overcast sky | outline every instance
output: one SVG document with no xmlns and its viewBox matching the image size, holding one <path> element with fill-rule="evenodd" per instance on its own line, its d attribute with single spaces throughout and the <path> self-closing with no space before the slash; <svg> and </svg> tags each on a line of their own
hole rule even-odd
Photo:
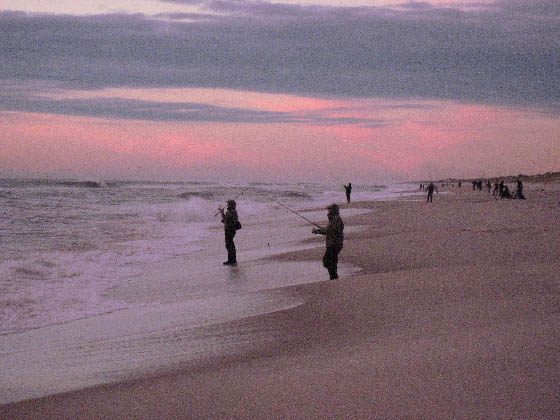
<svg viewBox="0 0 560 420">
<path fill-rule="evenodd" d="M 121 1 L 117 10 L 111 1 L 28 1 L 2 0 L 0 10 L 0 174 L 110 178 L 289 180 L 326 180 L 333 177 L 363 181 L 454 176 L 480 176 L 560 170 L 560 3 L 556 0 L 460 1 L 405 2 L 395 1 L 274 1 L 216 0 Z"/>
</svg>

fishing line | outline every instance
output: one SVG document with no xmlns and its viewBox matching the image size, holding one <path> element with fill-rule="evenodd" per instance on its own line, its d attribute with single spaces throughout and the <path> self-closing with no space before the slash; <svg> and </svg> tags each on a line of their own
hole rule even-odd
<svg viewBox="0 0 560 420">
<path fill-rule="evenodd" d="M 346 183 L 341 180 L 340 178 L 333 176 L 335 175 L 329 174 L 330 177 L 337 182 L 337 184 L 343 185 L 346 186 Z"/>
<path fill-rule="evenodd" d="M 314 222 L 308 219 L 299 213 L 292 209 L 275 199 L 263 193 L 259 193 L 262 195 L 281 206 L 291 212 L 295 214 L 305 220 L 318 228 L 322 229 L 322 227 Z"/>
<path fill-rule="evenodd" d="M 335 175 L 329 174 L 330 177 L 338 183 L 343 184 L 344 184 L 339 178 L 334 176 Z"/>
<path fill-rule="evenodd" d="M 245 192 L 252 187 L 247 187 L 244 189 L 238 194 L 232 199 L 235 200 Z M 222 206 L 219 206 L 218 212 L 214 214 L 214 218 L 215 217 L 220 213 L 223 208 Z"/>
</svg>

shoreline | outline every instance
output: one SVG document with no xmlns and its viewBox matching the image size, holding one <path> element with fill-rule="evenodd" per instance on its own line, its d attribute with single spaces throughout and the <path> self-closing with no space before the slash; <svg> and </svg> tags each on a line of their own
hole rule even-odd
<svg viewBox="0 0 560 420">
<path fill-rule="evenodd" d="M 339 262 L 360 266 L 361 272 L 335 280 L 285 287 L 282 292 L 306 298 L 304 303 L 294 308 L 219 325 L 220 332 L 264 331 L 270 333 L 271 340 L 263 340 L 247 353 L 211 359 L 196 366 L 178 366 L 164 375 L 96 387 L 48 397 L 0 406 L 0 414 L 10 419 L 177 418 L 451 418 L 552 418 L 560 409 L 560 365 L 558 329 L 560 325 L 560 284 L 556 276 L 560 268 L 559 188 L 527 184 L 525 200 L 495 200 L 489 193 L 452 189 L 453 195 L 435 194 L 433 204 L 426 204 L 423 199 L 352 203 L 340 207 L 369 207 L 372 212 L 343 219 L 347 226 L 369 226 L 365 229 L 347 234 Z M 315 261 L 320 266 L 323 246 L 267 257 L 277 261 Z"/>
</svg>

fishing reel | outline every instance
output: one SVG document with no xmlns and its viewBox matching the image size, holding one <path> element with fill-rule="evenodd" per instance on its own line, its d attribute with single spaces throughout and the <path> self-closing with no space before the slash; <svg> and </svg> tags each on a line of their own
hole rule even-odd
<svg viewBox="0 0 560 420">
<path fill-rule="evenodd" d="M 214 215 L 214 217 L 218 215 L 219 213 L 223 213 L 224 211 L 224 207 L 220 205 L 217 210 L 217 211 Z"/>
</svg>

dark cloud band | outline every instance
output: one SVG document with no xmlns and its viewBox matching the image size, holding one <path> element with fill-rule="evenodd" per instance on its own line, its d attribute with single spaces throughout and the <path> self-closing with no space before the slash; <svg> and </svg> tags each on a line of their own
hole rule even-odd
<svg viewBox="0 0 560 420">
<path fill-rule="evenodd" d="M 0 13 L 0 79 L 16 85 L 22 82 L 55 82 L 68 88 L 95 89 L 110 87 L 189 87 L 218 88 L 309 95 L 336 95 L 354 97 L 430 98 L 486 103 L 559 108 L 560 103 L 560 7 L 555 0 L 498 2 L 468 11 L 411 3 L 401 9 L 312 7 L 271 4 L 263 2 L 192 2 L 222 13 L 214 15 L 206 13 L 198 20 L 189 14 L 189 22 L 178 21 L 178 15 L 166 20 L 138 15 L 109 15 L 84 17 L 14 13 Z M 149 118 L 164 119 L 178 111 L 160 105 L 140 112 L 138 103 L 127 101 L 126 105 Z M 66 102 L 59 112 L 70 113 L 84 105 L 79 102 Z M 6 92 L 0 100 L 0 109 L 9 109 L 10 97 Z M 216 110 L 205 109 L 193 114 L 211 113 L 216 114 Z M 25 109 L 18 92 L 18 106 Z M 260 119 L 255 114 L 248 119 Z"/>
<path fill-rule="evenodd" d="M 0 102 L 4 111 L 18 111 L 92 117 L 178 122 L 256 123 L 283 123 L 317 125 L 339 125 L 348 124 L 366 126 L 382 126 L 389 125 L 388 121 L 369 118 L 333 117 L 329 115 L 332 111 L 342 111 L 343 109 L 327 109 L 304 113 L 260 111 L 239 108 L 212 106 L 207 104 L 190 102 L 162 102 L 115 98 L 77 99 L 55 99 L 39 96 L 25 89 L 10 88 L 2 90 L 9 90 L 13 93 L 0 93 Z"/>
</svg>

